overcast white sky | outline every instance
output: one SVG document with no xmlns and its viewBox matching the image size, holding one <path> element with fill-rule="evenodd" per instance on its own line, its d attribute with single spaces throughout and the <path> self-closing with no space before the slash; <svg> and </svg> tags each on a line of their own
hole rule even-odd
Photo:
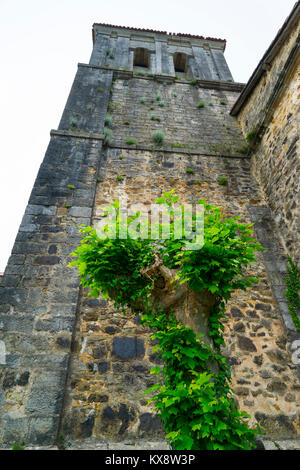
<svg viewBox="0 0 300 470">
<path fill-rule="evenodd" d="M 14 242 L 30 193 L 49 141 L 49 131 L 57 127 L 67 99 L 79 62 L 88 63 L 92 49 L 92 23 L 97 22 L 193 34 L 227 39 L 225 56 L 236 82 L 246 82 L 293 7 L 296 0 L 104 0 L 0 0 L 0 42 L 1 46 L 0 127 L 1 136 L 0 159 L 0 206 L 1 210 L 0 255 L 0 272 L 4 270 Z"/>
</svg>

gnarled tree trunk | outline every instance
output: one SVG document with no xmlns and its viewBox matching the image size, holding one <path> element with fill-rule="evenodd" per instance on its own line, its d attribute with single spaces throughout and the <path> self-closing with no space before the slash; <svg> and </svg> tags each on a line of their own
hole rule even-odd
<svg viewBox="0 0 300 470">
<path fill-rule="evenodd" d="M 151 266 L 142 270 L 141 273 L 144 277 L 152 281 L 154 280 L 154 285 L 150 300 L 150 303 L 158 306 L 167 313 L 173 311 L 178 321 L 182 322 L 184 326 L 192 328 L 197 335 L 200 334 L 204 335 L 202 339 L 212 347 L 212 343 L 208 333 L 208 322 L 211 309 L 216 303 L 217 297 L 205 289 L 200 293 L 189 289 L 187 283 L 179 284 L 177 278 L 178 270 L 170 269 L 164 265 L 159 253 L 155 252 L 155 261 Z"/>
</svg>

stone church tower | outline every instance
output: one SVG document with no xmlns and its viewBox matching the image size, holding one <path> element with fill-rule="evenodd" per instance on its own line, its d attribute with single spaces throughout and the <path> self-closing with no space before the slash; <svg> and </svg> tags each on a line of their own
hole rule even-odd
<svg viewBox="0 0 300 470">
<path fill-rule="evenodd" d="M 264 441 L 268 446 L 275 439 L 283 448 L 298 440 L 300 427 L 299 392 L 300 337 L 289 315 L 285 293 L 286 254 L 300 265 L 299 152 L 299 29 L 300 7 L 298 2 L 247 84 L 235 83 L 224 57 L 226 40 L 101 24 L 93 24 L 93 50 L 89 64 L 80 64 L 58 128 L 52 131 L 48 148 L 34 185 L 0 288 L 0 447 L 23 441 L 29 445 L 53 445 L 61 435 L 72 441 L 88 442 L 92 439 L 105 442 L 145 439 L 164 439 L 159 419 L 147 405 L 142 393 L 156 381 L 148 371 L 160 361 L 153 352 L 149 333 L 142 329 L 134 316 L 124 317 L 103 299 L 92 299 L 80 286 L 76 270 L 67 268 L 71 253 L 80 242 L 78 224 L 93 225 L 100 219 L 99 206 L 127 195 L 128 202 L 150 204 L 164 192 L 174 189 L 183 202 L 193 203 L 204 197 L 211 204 L 222 207 L 226 216 L 241 216 L 242 221 L 254 224 L 256 237 L 266 249 L 258 258 L 254 271 L 260 282 L 248 292 L 237 292 L 228 306 L 225 327 L 226 354 L 232 366 L 233 386 L 239 406 L 265 427 Z M 156 146 L 151 135 L 156 131 L 163 131 L 164 143 Z M 220 177 L 228 184 L 220 185 Z"/>
</svg>

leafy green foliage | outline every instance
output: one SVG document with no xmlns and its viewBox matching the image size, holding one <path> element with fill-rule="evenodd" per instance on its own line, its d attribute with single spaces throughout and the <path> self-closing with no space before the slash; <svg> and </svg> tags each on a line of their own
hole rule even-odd
<svg viewBox="0 0 300 470">
<path fill-rule="evenodd" d="M 155 396 L 149 399 L 149 403 L 154 403 L 156 411 L 160 414 L 168 438 L 172 443 L 172 448 L 178 450 L 220 450 L 251 449 L 254 445 L 255 435 L 260 432 L 256 429 L 250 429 L 245 419 L 250 417 L 239 411 L 232 396 L 232 392 L 229 386 L 230 376 L 230 370 L 226 360 L 218 353 L 213 353 L 210 347 L 203 342 L 200 337 L 197 338 L 193 330 L 180 324 L 173 318 L 160 313 L 153 315 L 142 315 L 142 321 L 145 326 L 151 327 L 155 326 L 158 330 L 152 337 L 159 340 L 157 347 L 164 365 L 163 370 L 155 366 L 150 373 L 163 374 L 163 385 L 154 385 L 144 393 L 147 394 L 155 391 Z M 217 373 L 213 371 L 218 369 Z"/>
<path fill-rule="evenodd" d="M 114 59 L 114 55 L 112 51 L 108 50 L 107 49 L 106 54 L 110 59 Z"/>
<path fill-rule="evenodd" d="M 227 186 L 228 185 L 228 181 L 226 177 L 219 177 L 217 181 L 219 185 Z"/>
<path fill-rule="evenodd" d="M 111 127 L 112 125 L 112 118 L 110 114 L 107 114 L 105 118 L 104 125 L 107 127 Z"/>
<path fill-rule="evenodd" d="M 205 107 L 205 103 L 204 102 L 201 102 L 196 106 L 200 109 Z"/>
<path fill-rule="evenodd" d="M 182 450 L 195 450 L 250 449 L 254 447 L 255 435 L 259 433 L 258 429 L 250 429 L 247 421 L 249 417 L 238 410 L 232 395 L 230 366 L 221 354 L 221 345 L 224 345 L 222 319 L 224 315 L 226 303 L 236 289 L 245 290 L 258 280 L 247 275 L 245 268 L 255 261 L 254 253 L 262 248 L 253 237 L 251 225 L 240 223 L 238 218 L 224 218 L 222 210 L 199 200 L 204 207 L 204 244 L 201 249 L 193 250 L 186 249 L 186 238 L 175 239 L 173 223 L 170 230 L 171 238 L 164 240 L 155 240 L 120 236 L 120 218 L 118 202 L 113 205 L 117 212 L 116 238 L 100 238 L 92 227 L 82 227 L 80 231 L 83 236 L 82 243 L 72 255 L 78 258 L 69 265 L 78 267 L 82 285 L 91 289 L 90 294 L 96 297 L 100 295 L 114 300 L 116 306 L 124 309 L 129 306 L 135 312 L 143 311 L 141 323 L 155 332 L 152 337 L 158 339 L 158 343 L 153 349 L 162 359 L 164 368 L 154 367 L 151 372 L 163 375 L 163 384 L 151 387 L 146 393 L 156 392 L 148 401 L 154 403 L 156 410 L 160 415 L 173 449 Z M 209 323 L 209 334 L 213 347 L 206 344 L 193 330 L 182 325 L 170 311 L 165 312 L 150 300 L 155 280 L 144 277 L 142 271 L 153 264 L 157 250 L 166 267 L 177 269 L 177 279 L 182 283 L 187 283 L 190 290 L 201 292 L 205 289 L 216 297 L 216 301 L 210 312 Z M 179 201 L 173 190 L 158 199 L 156 203 L 165 205 L 169 208 L 171 219 L 175 217 L 174 206 Z M 130 218 L 129 225 L 140 217 L 138 213 Z"/>
<path fill-rule="evenodd" d="M 25 443 L 25 442 L 20 443 L 22 444 L 17 443 L 13 444 L 12 449 L 13 450 L 26 450 L 24 449 Z"/>
<path fill-rule="evenodd" d="M 244 154 L 248 154 L 249 150 L 249 145 L 244 145 L 244 146 L 235 150 L 236 152 Z"/>
<path fill-rule="evenodd" d="M 246 140 L 249 144 L 250 143 L 254 140 L 256 133 L 256 129 L 254 129 L 250 131 L 246 134 Z"/>
<path fill-rule="evenodd" d="M 108 146 L 110 144 L 111 140 L 111 136 L 112 134 L 111 129 L 107 128 L 109 127 L 104 127 L 104 139 L 103 144 L 104 146 Z"/>
<path fill-rule="evenodd" d="M 126 144 L 131 145 L 137 145 L 138 143 L 135 139 L 131 138 L 127 138 L 125 141 Z"/>
<path fill-rule="evenodd" d="M 152 134 L 152 139 L 155 144 L 155 145 L 159 146 L 163 144 L 165 139 L 164 135 L 162 131 L 157 131 Z"/>
<path fill-rule="evenodd" d="M 72 118 L 70 122 L 70 127 L 76 128 L 78 127 L 77 120 L 78 119 Z"/>
<path fill-rule="evenodd" d="M 288 257 L 288 261 L 289 265 L 288 270 L 288 274 L 285 280 L 287 288 L 286 295 L 288 302 L 288 308 L 292 318 L 295 327 L 297 331 L 300 331 L 300 322 L 299 318 L 300 310 L 300 273 L 298 268 L 296 264 L 292 261 L 291 257 Z"/>
</svg>

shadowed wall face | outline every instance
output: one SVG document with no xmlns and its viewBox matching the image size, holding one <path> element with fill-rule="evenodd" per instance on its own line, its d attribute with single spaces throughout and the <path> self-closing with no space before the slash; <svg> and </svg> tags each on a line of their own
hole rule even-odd
<svg viewBox="0 0 300 470">
<path fill-rule="evenodd" d="M 285 41 L 277 46 L 277 53 L 270 63 L 265 64 L 264 72 L 237 116 L 238 120 L 245 135 L 256 129 L 260 129 L 260 140 L 257 144 L 252 157 L 252 164 L 253 172 L 261 187 L 267 202 L 273 213 L 277 224 L 281 240 L 287 251 L 300 268 L 300 205 L 299 201 L 300 187 L 300 142 L 299 138 L 300 122 L 300 56 L 299 52 L 300 30 L 300 19 L 287 31 Z"/>
</svg>

